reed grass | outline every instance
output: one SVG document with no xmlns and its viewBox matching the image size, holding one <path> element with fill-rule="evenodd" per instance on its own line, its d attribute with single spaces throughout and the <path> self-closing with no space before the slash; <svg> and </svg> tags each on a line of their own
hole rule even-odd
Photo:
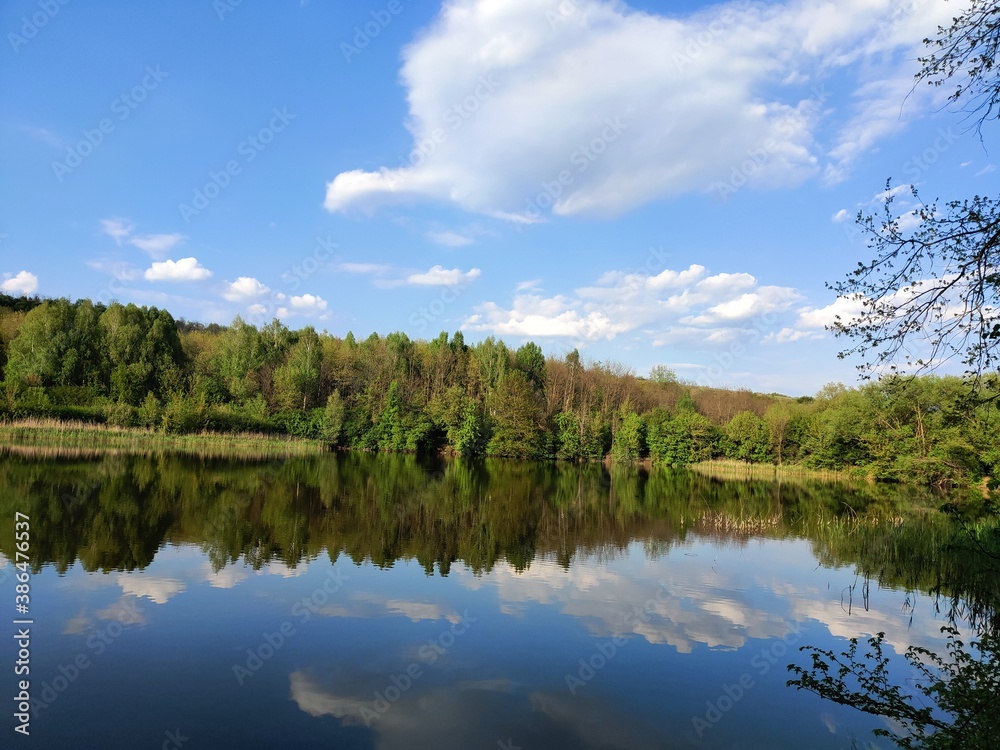
<svg viewBox="0 0 1000 750">
<path fill-rule="evenodd" d="M 845 482 L 855 479 L 846 471 L 812 469 L 796 465 L 757 464 L 731 460 L 712 460 L 692 464 L 688 468 L 703 475 L 713 478 L 725 480 L 765 480 L 792 479 Z"/>
<path fill-rule="evenodd" d="M 142 455 L 174 453 L 223 458 L 259 458 L 313 455 L 327 451 L 327 446 L 319 441 L 257 433 L 218 433 L 205 431 L 188 434 L 173 434 L 147 428 L 128 428 L 82 422 L 47 419 L 25 419 L 0 423 L 0 451 L 30 457 L 90 457 L 119 454 Z"/>
<path fill-rule="evenodd" d="M 760 516 L 738 516 L 725 512 L 714 512 L 710 511 L 703 514 L 696 523 L 696 528 L 701 531 L 712 530 L 728 534 L 743 535 L 755 535 L 781 527 L 784 519 L 781 513 L 776 513 Z"/>
</svg>

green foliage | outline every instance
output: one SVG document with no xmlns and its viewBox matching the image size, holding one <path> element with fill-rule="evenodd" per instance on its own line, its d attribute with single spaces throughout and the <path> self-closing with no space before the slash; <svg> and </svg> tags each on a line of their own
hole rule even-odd
<svg viewBox="0 0 1000 750">
<path fill-rule="evenodd" d="M 275 401 L 279 410 L 307 409 L 311 403 L 315 403 L 321 363 L 321 350 L 318 335 L 310 326 L 299 333 L 298 339 L 288 352 L 285 362 L 276 368 L 273 375 Z"/>
<path fill-rule="evenodd" d="M 798 676 L 787 684 L 812 692 L 824 698 L 898 723 L 904 733 L 897 735 L 885 729 L 875 729 L 874 734 L 889 738 L 904 750 L 989 750 L 995 747 L 1000 731 L 1000 712 L 996 712 L 996 696 L 1000 686 L 1000 645 L 997 636 L 988 632 L 967 644 L 961 640 L 959 630 L 946 626 L 941 629 L 947 638 L 947 656 L 943 657 L 925 648 L 912 646 L 907 649 L 905 659 L 917 677 L 904 688 L 891 680 L 890 660 L 882 651 L 886 636 L 882 632 L 869 639 L 864 654 L 858 654 L 859 639 L 852 638 L 847 649 L 841 653 L 809 646 L 799 649 L 811 653 L 811 667 L 789 665 L 788 670 Z"/>
<path fill-rule="evenodd" d="M 460 426 L 454 435 L 453 439 L 449 438 L 454 448 L 460 455 L 468 457 L 481 455 L 485 451 L 489 438 L 488 430 L 485 418 L 476 405 L 470 402 L 467 406 Z"/>
<path fill-rule="evenodd" d="M 161 426 L 167 433 L 184 433 L 206 428 L 207 408 L 204 400 L 182 395 L 176 394 L 169 398 L 163 409 L 161 419 Z"/>
<path fill-rule="evenodd" d="M 725 425 L 724 432 L 725 438 L 723 446 L 726 457 L 736 460 L 751 462 L 763 462 L 768 459 L 770 448 L 770 431 L 766 421 L 752 412 L 746 411 L 736 415 Z"/>
<path fill-rule="evenodd" d="M 545 382 L 545 371 L 546 363 L 544 355 L 540 347 L 533 342 L 528 342 L 517 350 L 515 356 L 515 365 L 527 378 L 534 388 L 543 389 Z"/>
<path fill-rule="evenodd" d="M 524 373 L 518 370 L 507 372 L 500 377 L 492 401 L 492 435 L 488 445 L 488 453 L 492 455 L 514 457 L 536 457 L 540 448 L 540 437 L 538 424 L 539 410 L 532 387 Z"/>
<path fill-rule="evenodd" d="M 137 423 L 142 426 L 149 427 L 154 427 L 159 426 L 162 415 L 161 405 L 153 392 L 148 392 L 145 398 L 136 411 Z"/>
<path fill-rule="evenodd" d="M 636 413 L 629 411 L 622 414 L 620 423 L 617 430 L 614 434 L 611 452 L 612 458 L 617 461 L 636 461 L 645 454 L 645 424 L 642 418 Z"/>
<path fill-rule="evenodd" d="M 329 395 L 323 411 L 323 418 L 322 439 L 332 445 L 338 445 L 345 419 L 345 406 L 338 390 Z"/>
<path fill-rule="evenodd" d="M 656 464 L 681 466 L 721 457 L 848 471 L 873 479 L 944 486 L 1000 479 L 1000 378 L 991 375 L 974 382 L 952 377 L 888 378 L 854 389 L 831 383 L 814 398 L 789 399 L 678 386 L 665 368 L 654 368 L 646 380 L 613 363 L 582 363 L 578 352 L 546 360 L 540 347 L 530 342 L 513 351 L 494 337 L 469 347 L 460 333 L 418 342 L 399 332 L 383 337 L 373 333 L 360 343 L 349 334 L 343 340 L 308 328 L 293 332 L 277 320 L 259 329 L 237 317 L 228 328 L 178 322 L 157 308 L 48 300 L 23 312 L 0 308 L 0 362 L 6 362 L 1 414 L 16 417 L 45 416 L 158 427 L 170 430 L 287 431 L 355 449 L 395 451 L 452 451 L 465 455 L 496 455 L 562 459 L 635 461 L 648 454 Z M 111 408 L 109 402 L 125 404 L 131 409 Z"/>
<path fill-rule="evenodd" d="M 558 443 L 557 458 L 564 460 L 577 460 L 583 458 L 583 433 L 579 419 L 572 412 L 560 412 L 555 419 L 556 434 Z"/>
<path fill-rule="evenodd" d="M 650 456 L 655 463 L 671 466 L 683 466 L 694 462 L 695 458 L 694 442 L 690 413 L 681 412 L 673 420 L 667 415 L 649 423 L 647 439 Z"/>
<path fill-rule="evenodd" d="M 656 364 L 650 370 L 649 379 L 654 382 L 662 385 L 671 384 L 676 384 L 678 379 L 675 371 L 661 364 Z"/>
<path fill-rule="evenodd" d="M 107 424 L 118 427 L 133 427 L 139 425 L 140 423 L 136 408 L 126 403 L 118 402 L 109 402 L 104 405 L 103 410 L 104 418 Z"/>
</svg>

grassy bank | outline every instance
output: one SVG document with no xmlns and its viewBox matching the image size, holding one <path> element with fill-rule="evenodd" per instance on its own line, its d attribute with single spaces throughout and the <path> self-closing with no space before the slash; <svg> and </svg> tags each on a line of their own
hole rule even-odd
<svg viewBox="0 0 1000 750">
<path fill-rule="evenodd" d="M 204 432 L 188 434 L 172 434 L 151 429 L 125 428 L 79 422 L 52 420 L 20 420 L 0 423 L 0 450 L 11 453 L 41 457 L 52 456 L 95 456 L 117 454 L 151 454 L 172 453 L 189 454 L 213 458 L 245 458 L 250 459 L 318 454 L 328 450 L 322 442 L 286 436 L 267 435 L 258 433 L 224 433 Z"/>
<path fill-rule="evenodd" d="M 857 479 L 845 471 L 817 470 L 795 465 L 780 465 L 728 460 L 712 460 L 693 464 L 689 466 L 691 470 L 707 476 L 723 480 L 765 480 L 794 479 L 841 482 Z"/>
</svg>

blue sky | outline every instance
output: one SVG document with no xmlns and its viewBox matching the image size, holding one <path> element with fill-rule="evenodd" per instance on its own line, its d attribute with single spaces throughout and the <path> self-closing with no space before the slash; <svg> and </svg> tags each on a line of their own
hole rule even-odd
<svg viewBox="0 0 1000 750">
<path fill-rule="evenodd" d="M 452 2 L 157 2 L 7 1 L 0 11 L 0 169 L 0 288 L 7 292 L 156 304 L 185 319 L 226 323 L 238 314 L 259 324 L 277 315 L 293 329 L 309 324 L 337 335 L 401 330 L 419 339 L 462 328 L 468 342 L 497 334 L 514 347 L 530 339 L 558 357 L 577 346 L 586 358 L 618 360 L 644 375 L 653 364 L 666 364 L 691 381 L 800 395 L 813 393 L 828 381 L 855 382 L 854 362 L 835 358 L 843 345 L 822 328 L 852 306 L 824 289 L 869 256 L 852 216 L 875 207 L 886 180 L 919 186 L 925 200 L 997 191 L 992 157 L 959 116 L 942 106 L 941 90 L 911 87 L 921 40 L 962 7 L 942 0 L 874 0 L 707 3 L 617 3 L 600 0 L 459 0 Z"/>
</svg>

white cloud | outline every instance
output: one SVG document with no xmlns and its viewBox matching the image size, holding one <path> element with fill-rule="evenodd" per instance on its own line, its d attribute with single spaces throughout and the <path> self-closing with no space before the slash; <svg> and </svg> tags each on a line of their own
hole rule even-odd
<svg viewBox="0 0 1000 750">
<path fill-rule="evenodd" d="M 257 303 L 248 306 L 247 311 L 249 314 L 258 316 L 266 314 L 268 310 L 267 306 Z"/>
<path fill-rule="evenodd" d="M 38 287 L 38 277 L 34 274 L 23 270 L 14 275 L 4 274 L 4 279 L 0 284 L 0 291 L 6 294 L 12 295 L 27 296 L 34 293 Z"/>
<path fill-rule="evenodd" d="M 128 242 L 144 251 L 152 257 L 161 257 L 167 253 L 175 246 L 187 238 L 183 235 L 178 233 L 172 233 L 168 234 L 154 234 L 129 237 Z"/>
<path fill-rule="evenodd" d="M 615 215 L 655 199 L 708 190 L 714 184 L 731 182 L 748 160 L 755 162 L 752 174 L 742 174 L 749 185 L 766 188 L 795 185 L 827 168 L 830 180 L 844 175 L 861 153 L 907 123 L 898 109 L 910 87 L 918 42 L 957 10 L 943 3 L 913 3 L 908 0 L 848 0 L 834 5 L 822 0 L 794 0 L 774 4 L 726 3 L 688 16 L 635 12 L 612 0 L 574 0 L 574 11 L 553 25 L 535 0 L 450 0 L 430 28 L 405 49 L 401 73 L 409 105 L 408 125 L 416 144 L 431 144 L 413 152 L 409 166 L 340 172 L 328 185 L 325 206 L 329 211 L 370 211 L 386 204 L 423 199 L 451 202 L 469 210 L 525 223 L 537 222 L 547 213 Z M 830 95 L 820 86 L 804 87 L 839 70 L 865 76 L 865 83 L 842 88 L 858 91 L 850 102 L 826 102 Z M 477 100 L 476 114 L 460 120 L 448 114 L 470 97 Z"/>
<path fill-rule="evenodd" d="M 440 286 L 454 286 L 471 282 L 481 275 L 481 269 L 473 268 L 468 271 L 464 272 L 457 268 L 447 270 L 440 265 L 435 265 L 425 272 L 409 274 L 406 278 L 406 283 L 411 285 Z"/>
<path fill-rule="evenodd" d="M 134 227 L 131 223 L 124 219 L 113 218 L 115 219 L 105 219 L 101 220 L 102 231 L 113 238 L 119 246 L 130 235 Z"/>
<path fill-rule="evenodd" d="M 141 235 L 134 235 L 134 225 L 131 221 L 121 218 L 114 218 L 100 220 L 103 232 L 114 239 L 119 246 L 127 243 L 139 248 L 154 258 L 162 257 L 177 245 L 187 239 L 185 235 L 178 233 L 165 233 Z"/>
<path fill-rule="evenodd" d="M 472 245 L 475 241 L 471 238 L 448 229 L 447 231 L 432 231 L 427 233 L 427 237 L 438 244 L 450 247 L 459 247 Z"/>
<path fill-rule="evenodd" d="M 832 218 L 832 221 L 836 223 L 842 223 L 849 220 L 851 216 L 847 209 L 841 209 L 835 213 Z"/>
<path fill-rule="evenodd" d="M 150 281 L 189 281 L 202 280 L 211 277 L 212 273 L 201 265 L 194 256 L 177 260 L 168 260 L 161 262 L 153 262 L 150 268 L 144 272 L 144 277 Z"/>
<path fill-rule="evenodd" d="M 89 260 L 85 261 L 86 265 L 96 271 L 107 274 L 121 281 L 129 281 L 142 277 L 142 270 L 127 262 L 103 258 L 101 259 Z"/>
<path fill-rule="evenodd" d="M 823 334 L 815 331 L 799 330 L 789 327 L 784 327 L 778 332 L 768 334 L 761 342 L 765 344 L 779 344 L 799 341 L 802 340 L 815 340 L 824 338 Z"/>
<path fill-rule="evenodd" d="M 744 273 L 723 273 L 710 275 L 704 266 L 693 264 L 684 270 L 667 269 L 655 275 L 614 271 L 603 274 L 594 285 L 576 289 L 575 294 L 546 297 L 536 293 L 516 293 L 509 309 L 490 301 L 480 305 L 462 326 L 470 330 L 492 331 L 496 334 L 529 337 L 567 337 L 581 342 L 609 339 L 640 329 L 651 335 L 655 345 L 678 343 L 718 345 L 746 335 L 746 327 L 751 321 L 785 311 L 802 298 L 793 288 L 760 285 L 754 276 Z"/>
<path fill-rule="evenodd" d="M 560 296 L 547 299 L 537 295 L 522 294 L 515 297 L 512 309 L 504 309 L 493 303 L 486 303 L 479 308 L 480 312 L 468 319 L 463 327 L 473 330 L 488 330 L 500 335 L 531 337 L 565 337 L 584 340 L 610 339 L 630 329 L 630 325 L 623 323 L 615 324 L 606 314 L 596 311 L 588 312 L 569 308 L 578 304 Z"/>
<path fill-rule="evenodd" d="M 328 302 L 319 296 L 306 293 L 302 295 L 288 297 L 288 306 L 277 308 L 276 315 L 280 318 L 285 318 L 297 315 L 305 317 L 318 317 L 322 320 L 329 318 L 329 313 L 325 313 L 328 307 Z"/>
<path fill-rule="evenodd" d="M 238 277 L 234 282 L 228 283 L 222 296 L 228 301 L 238 302 L 262 296 L 270 291 L 269 287 L 263 284 L 255 278 L 251 277 Z"/>
<path fill-rule="evenodd" d="M 148 598 L 158 604 L 165 604 L 169 599 L 185 590 L 186 586 L 184 582 L 177 579 L 152 576 L 139 572 L 134 572 L 126 574 L 119 574 L 118 582 L 124 594 Z"/>
<path fill-rule="evenodd" d="M 392 266 L 386 264 L 366 263 L 347 262 L 339 264 L 338 268 L 343 271 L 350 273 L 379 275 L 387 273 L 392 270 Z"/>
<path fill-rule="evenodd" d="M 815 308 L 807 307 L 801 308 L 798 312 L 797 329 L 808 328 L 814 329 L 823 328 L 833 324 L 838 318 L 846 322 L 860 316 L 864 310 L 862 301 L 840 296 L 834 302 L 822 308 Z"/>
<path fill-rule="evenodd" d="M 291 307 L 298 310 L 307 311 L 321 311 L 326 309 L 328 305 L 327 301 L 323 300 L 321 297 L 310 294 L 304 294 L 299 296 L 292 296 L 289 300 Z"/>
</svg>

